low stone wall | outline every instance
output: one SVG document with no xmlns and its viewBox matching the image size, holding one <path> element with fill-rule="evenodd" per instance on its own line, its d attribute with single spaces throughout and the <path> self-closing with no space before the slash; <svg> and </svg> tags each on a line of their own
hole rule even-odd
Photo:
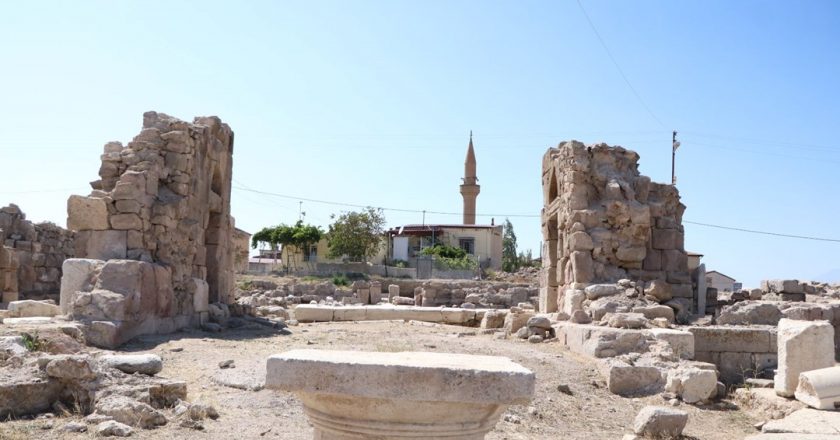
<svg viewBox="0 0 840 440">
<path fill-rule="evenodd" d="M 410 320 L 439 323 L 466 325 L 475 325 L 483 316 L 483 311 L 451 308 L 382 305 L 374 306 L 337 306 L 315 305 L 299 305 L 293 309 L 292 313 L 295 319 L 301 322 L 359 321 L 382 320 Z"/>
<path fill-rule="evenodd" d="M 3 303 L 22 299 L 58 299 L 62 272 L 61 267 L 64 260 L 74 256 L 74 233 L 49 222 L 34 224 L 26 219 L 25 215 L 18 206 L 12 204 L 0 209 L 0 247 L 6 247 L 0 254 L 0 290 L 3 294 Z"/>
<path fill-rule="evenodd" d="M 625 354 L 646 352 L 650 344 L 658 340 L 667 342 L 678 356 L 684 359 L 695 359 L 695 344 L 693 334 L 686 331 L 667 329 L 626 329 L 584 324 L 578 324 L 560 321 L 554 326 L 558 340 L 574 352 L 595 358 L 607 358 Z"/>
<path fill-rule="evenodd" d="M 721 380 L 729 384 L 743 382 L 745 378 L 762 376 L 766 370 L 773 370 L 777 364 L 777 351 L 776 328 L 772 326 L 754 326 L 746 327 L 724 326 L 694 326 L 686 329 L 694 335 L 695 355 L 696 360 L 715 364 L 718 368 Z"/>
</svg>

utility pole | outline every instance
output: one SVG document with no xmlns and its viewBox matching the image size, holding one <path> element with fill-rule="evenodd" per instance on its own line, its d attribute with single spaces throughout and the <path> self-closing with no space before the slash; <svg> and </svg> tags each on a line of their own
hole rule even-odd
<svg viewBox="0 0 840 440">
<path fill-rule="evenodd" d="M 680 146 L 680 142 L 676 140 L 677 135 L 677 131 L 673 131 L 672 140 L 672 185 L 676 185 L 675 166 L 675 156 L 677 148 Z"/>
<path fill-rule="evenodd" d="M 302 220 L 303 213 L 302 212 L 302 201 L 299 201 L 299 220 Z"/>
<path fill-rule="evenodd" d="M 422 212 L 422 225 L 425 226 L 425 215 L 426 211 L 424 209 Z"/>
</svg>

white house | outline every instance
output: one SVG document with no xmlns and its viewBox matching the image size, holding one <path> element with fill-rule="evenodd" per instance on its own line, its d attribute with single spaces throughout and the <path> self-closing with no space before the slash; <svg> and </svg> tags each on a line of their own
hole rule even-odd
<svg viewBox="0 0 840 440">
<path fill-rule="evenodd" d="M 720 292 L 725 291 L 731 292 L 741 288 L 741 283 L 739 283 L 733 278 L 714 270 L 706 272 L 706 276 L 707 286 L 715 288 Z"/>
</svg>

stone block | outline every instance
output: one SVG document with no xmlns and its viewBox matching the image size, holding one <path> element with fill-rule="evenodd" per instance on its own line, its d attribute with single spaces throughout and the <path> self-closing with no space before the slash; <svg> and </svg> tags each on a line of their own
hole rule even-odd
<svg viewBox="0 0 840 440">
<path fill-rule="evenodd" d="M 138 231 L 143 229 L 143 222 L 139 215 L 135 214 L 115 214 L 110 217 L 110 222 L 113 229 L 118 230 L 136 230 Z"/>
<path fill-rule="evenodd" d="M 664 250 L 671 250 L 676 249 L 676 239 L 677 231 L 674 229 L 664 229 L 654 228 L 652 232 L 652 241 L 651 241 L 653 249 Z"/>
<path fill-rule="evenodd" d="M 87 259 L 66 259 L 62 265 L 62 275 L 60 289 L 60 310 L 61 314 L 67 314 L 71 312 L 72 308 L 72 304 L 76 292 L 93 290 L 97 275 L 103 266 L 105 262 L 101 260 Z"/>
<path fill-rule="evenodd" d="M 594 270 L 592 257 L 590 252 L 575 251 L 570 253 L 570 259 L 572 271 L 572 278 L 569 282 L 584 283 L 590 283 L 594 277 Z"/>
<path fill-rule="evenodd" d="M 768 280 L 762 281 L 762 286 L 766 289 L 765 292 L 778 293 L 799 294 L 803 294 L 804 292 L 802 285 L 798 280 L 782 280 L 776 279 L 774 280 Z"/>
<path fill-rule="evenodd" d="M 299 305 L 293 309 L 293 318 L 301 322 L 329 322 L 333 320 L 333 316 L 334 308 L 329 306 L 311 305 Z"/>
<path fill-rule="evenodd" d="M 757 372 L 752 353 L 738 352 L 721 352 L 718 367 L 721 381 L 728 384 L 732 384 L 743 383 L 746 378 L 755 377 Z"/>
<path fill-rule="evenodd" d="M 693 326 L 686 329 L 695 335 L 695 351 L 712 352 L 751 352 L 770 353 L 775 351 L 775 347 L 771 346 L 771 327 L 737 327 L 715 326 Z"/>
<path fill-rule="evenodd" d="M 104 199 L 71 195 L 68 201 L 67 209 L 68 213 L 67 224 L 67 228 L 74 231 L 89 230 L 105 230 L 109 229 L 108 212 L 106 204 Z"/>
<path fill-rule="evenodd" d="M 58 315 L 60 311 L 59 307 L 53 304 L 45 302 L 30 300 L 19 300 L 8 303 L 7 309 L 11 317 L 50 317 Z"/>
<path fill-rule="evenodd" d="M 193 305 L 193 309 L 195 313 L 204 312 L 209 312 L 209 286 L 207 282 L 201 279 L 193 278 L 192 281 L 194 284 Z"/>
<path fill-rule="evenodd" d="M 80 257 L 99 260 L 125 259 L 127 254 L 127 238 L 126 231 L 108 230 L 102 231 L 91 231 L 87 236 L 84 250 L 77 250 L 77 257 Z"/>
<path fill-rule="evenodd" d="M 444 353 L 414 352 L 386 353 L 348 352 L 317 350 L 296 350 L 270 357 L 267 363 L 266 387 L 294 392 L 306 407 L 317 438 L 339 437 L 344 438 L 391 438 L 395 437 L 436 438 L 446 437 L 480 439 L 491 430 L 507 405 L 528 403 L 534 393 L 534 373 L 505 358 Z M 370 411 L 374 405 L 379 410 Z"/>
<path fill-rule="evenodd" d="M 655 339 L 667 342 L 670 346 L 676 355 L 683 359 L 695 359 L 695 340 L 694 336 L 691 332 L 687 331 L 659 328 L 654 328 L 647 330 L 653 335 Z"/>
<path fill-rule="evenodd" d="M 798 384 L 795 393 L 796 399 L 816 409 L 829 410 L 834 410 L 840 407 L 840 367 L 833 367 L 813 370 L 800 373 Z"/>
<path fill-rule="evenodd" d="M 658 392 L 662 389 L 665 383 L 661 372 L 658 368 L 651 366 L 645 366 L 631 365 L 618 359 L 611 358 L 600 362 L 599 367 L 606 380 L 609 391 L 620 396 L 630 396 L 650 394 Z"/>
<path fill-rule="evenodd" d="M 828 321 L 799 321 L 783 319 L 779 322 L 777 339 L 778 349 L 778 367 L 774 387 L 778 395 L 785 397 L 793 396 L 799 382 L 800 373 L 834 366 L 834 328 Z"/>
</svg>

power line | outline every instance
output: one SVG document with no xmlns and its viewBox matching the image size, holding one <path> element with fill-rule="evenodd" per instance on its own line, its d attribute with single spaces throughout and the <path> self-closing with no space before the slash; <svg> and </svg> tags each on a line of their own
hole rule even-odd
<svg viewBox="0 0 840 440">
<path fill-rule="evenodd" d="M 363 209 L 369 207 L 377 208 L 387 211 L 414 213 L 421 213 L 441 215 L 463 216 L 462 212 L 449 212 L 387 207 L 381 206 L 367 205 L 330 201 L 296 196 L 257 190 L 248 188 L 241 186 L 235 186 L 234 189 L 251 192 L 264 195 L 329 205 L 357 208 Z M 539 218 L 540 214 L 476 214 L 477 216 L 488 217 L 522 217 Z"/>
<path fill-rule="evenodd" d="M 394 208 L 329 201 L 281 194 L 240 187 L 233 187 L 237 189 L 264 195 L 305 201 L 329 205 L 359 208 L 373 207 L 388 211 L 415 213 L 462 216 L 462 213 L 399 208 Z M 719 225 L 683 220 L 683 223 L 728 230 L 773 236 L 829 242 L 840 242 L 840 239 L 806 236 L 791 234 L 763 231 Z M 486 217 L 513 218 L 541 218 L 540 214 L 475 214 L 478 216 Z"/>
<path fill-rule="evenodd" d="M 750 233 L 767 235 L 791 238 L 803 239 L 817 241 L 832 242 L 836 242 L 840 243 L 840 239 L 836 239 L 817 237 L 788 234 L 763 231 L 754 230 L 742 228 L 724 226 L 705 223 L 682 220 L 684 223 L 709 227 L 721 229 L 737 231 Z"/>
<path fill-rule="evenodd" d="M 640 103 L 654 120 L 665 130 L 666 126 L 662 122 L 653 112 L 630 82 L 622 69 L 614 57 L 583 6 L 581 0 L 577 0 L 578 5 L 598 40 L 610 59 L 613 63 L 628 87 L 632 92 Z"/>
</svg>

